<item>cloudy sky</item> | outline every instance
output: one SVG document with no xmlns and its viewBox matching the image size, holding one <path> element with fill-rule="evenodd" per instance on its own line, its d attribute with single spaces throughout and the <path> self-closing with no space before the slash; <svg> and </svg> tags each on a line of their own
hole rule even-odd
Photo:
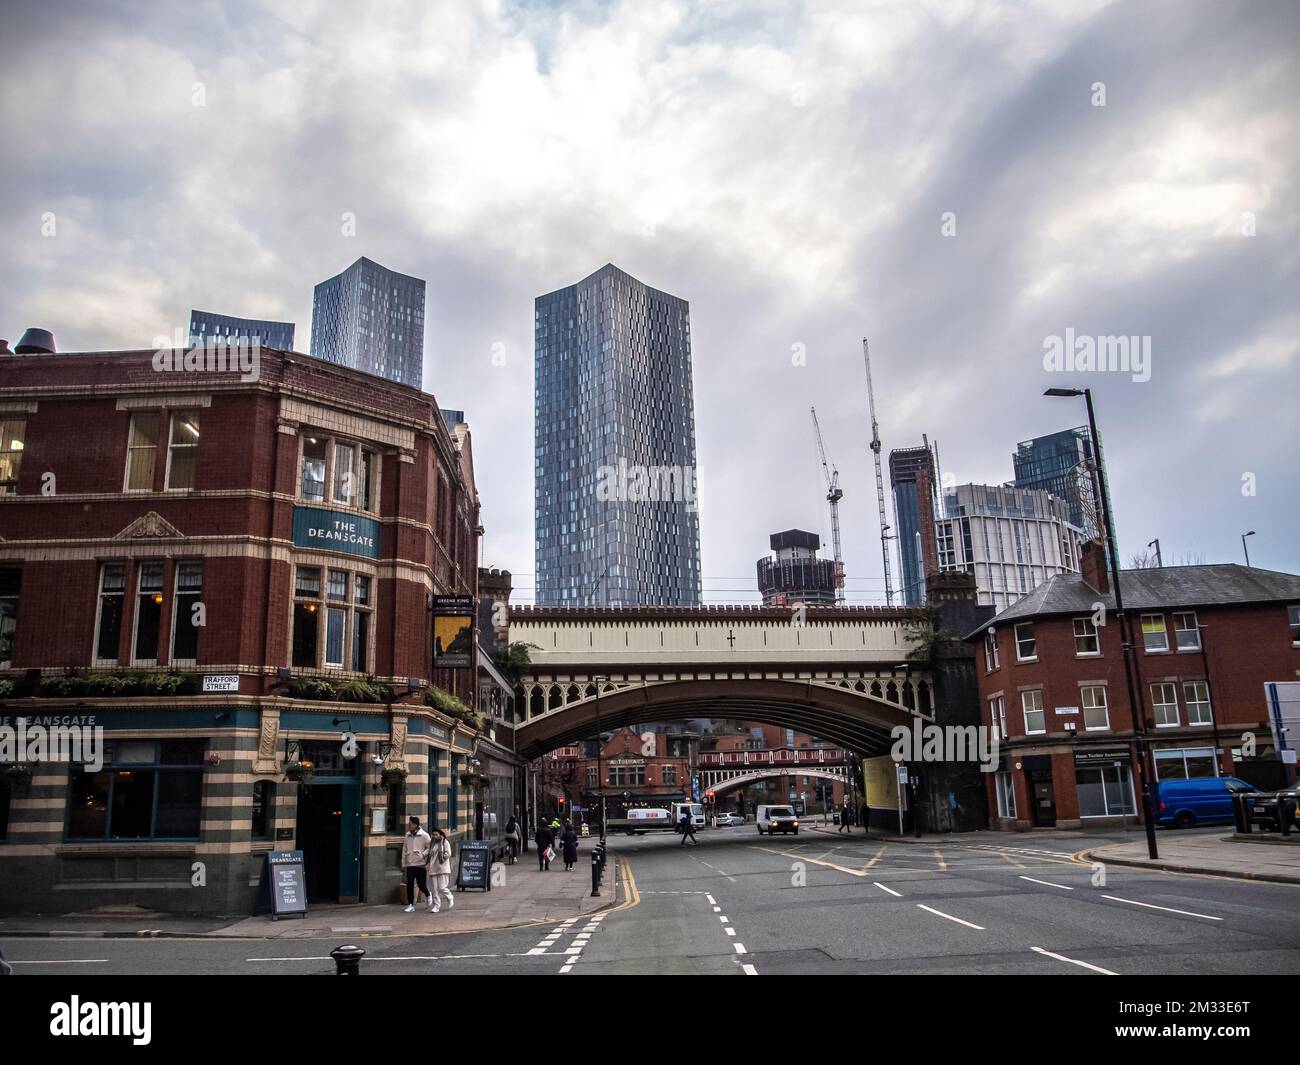
<svg viewBox="0 0 1300 1065">
<path fill-rule="evenodd" d="M 882 582 L 861 338 L 869 335 L 884 448 L 938 441 L 943 472 L 960 482 L 1008 480 L 1015 442 L 1084 422 L 1082 401 L 1040 398 L 1045 386 L 1095 388 L 1124 557 L 1159 536 L 1166 560 L 1239 561 L 1246 529 L 1255 565 L 1300 572 L 1300 130 L 1300 7 L 1293 2 L 1039 3 L 520 2 L 61 4 L 6 2 L 0 21 L 5 159 L 0 175 L 0 334 L 13 342 L 28 324 L 53 328 L 62 351 L 142 346 L 186 323 L 189 307 L 297 322 L 299 349 L 308 350 L 313 285 L 363 255 L 427 280 L 425 387 L 471 420 L 485 525 L 484 562 L 513 569 L 525 601 L 532 584 L 532 299 L 611 262 L 691 303 L 705 591 L 709 601 L 754 600 L 754 564 L 772 531 L 798 525 L 830 534 L 808 408 L 815 404 L 846 491 L 842 515 L 851 601 L 881 601 Z M 1150 381 L 1119 373 L 1046 373 L 1043 342 L 1067 332 L 1151 337 Z"/>
</svg>

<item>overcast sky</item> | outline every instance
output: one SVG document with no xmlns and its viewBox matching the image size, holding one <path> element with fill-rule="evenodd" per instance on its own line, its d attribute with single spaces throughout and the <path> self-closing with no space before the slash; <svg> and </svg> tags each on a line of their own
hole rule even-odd
<svg viewBox="0 0 1300 1065">
<path fill-rule="evenodd" d="M 755 601 L 754 566 L 772 531 L 798 526 L 830 534 L 809 408 L 815 404 L 845 491 L 842 513 L 850 601 L 883 600 L 861 337 L 870 336 L 880 429 L 885 450 L 938 440 L 943 473 L 958 482 L 1009 480 L 1015 442 L 1085 422 L 1082 401 L 1040 398 L 1045 386 L 1094 387 L 1124 558 L 1159 536 L 1166 560 L 1242 561 L 1240 534 L 1250 528 L 1253 564 L 1300 572 L 1300 268 L 1297 3 L 1031 3 L 521 2 L 66 4 L 6 2 L 0 17 L 5 155 L 0 174 L 0 334 L 13 343 L 28 324 L 54 329 L 61 350 L 139 347 L 186 324 L 190 307 L 297 322 L 299 350 L 308 351 L 313 286 L 363 255 L 427 281 L 424 387 L 471 421 L 486 533 L 483 562 L 513 569 L 524 602 L 533 587 L 532 300 L 609 262 L 691 303 L 705 600 Z M 1150 381 L 1119 373 L 1046 373 L 1044 341 L 1067 332 L 1151 337 Z"/>
</svg>

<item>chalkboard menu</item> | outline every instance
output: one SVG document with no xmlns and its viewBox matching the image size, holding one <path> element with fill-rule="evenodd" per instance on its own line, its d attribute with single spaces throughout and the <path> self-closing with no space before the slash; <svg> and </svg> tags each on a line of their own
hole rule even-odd
<svg viewBox="0 0 1300 1065">
<path fill-rule="evenodd" d="M 282 915 L 297 914 L 305 917 L 307 910 L 304 855 L 301 850 L 268 853 L 263 881 L 270 893 L 270 903 L 273 920 Z"/>
<path fill-rule="evenodd" d="M 486 891 L 491 891 L 490 875 L 492 844 L 485 841 L 471 841 L 460 844 L 457 879 L 457 887 L 462 890 L 467 887 L 472 888 L 480 888 Z"/>
</svg>

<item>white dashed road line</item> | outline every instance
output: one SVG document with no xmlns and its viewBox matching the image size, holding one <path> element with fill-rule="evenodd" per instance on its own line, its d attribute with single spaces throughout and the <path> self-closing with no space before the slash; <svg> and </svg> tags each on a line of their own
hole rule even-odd
<svg viewBox="0 0 1300 1065">
<path fill-rule="evenodd" d="M 1121 902 L 1136 906 L 1215 921 L 1222 921 L 1223 918 L 1146 903 L 1107 895 L 1101 897 L 1114 901 Z"/>
<path fill-rule="evenodd" d="M 1070 958 L 1048 951 L 1043 948 L 1035 946 L 1030 948 L 1035 952 L 1060 961 L 1079 966 L 1097 973 L 1105 975 L 1117 975 L 1116 973 L 1080 960 Z"/>
<path fill-rule="evenodd" d="M 1020 879 L 1047 886 L 1069 891 L 1075 890 L 1071 887 L 1044 881 L 1032 877 L 1021 875 Z"/>
<path fill-rule="evenodd" d="M 895 897 L 902 897 L 902 894 L 878 882 L 873 882 L 877 887 Z"/>
<path fill-rule="evenodd" d="M 927 906 L 923 904 L 917 904 L 921 909 L 954 922 L 976 930 L 985 930 L 983 926 L 980 926 Z"/>
</svg>

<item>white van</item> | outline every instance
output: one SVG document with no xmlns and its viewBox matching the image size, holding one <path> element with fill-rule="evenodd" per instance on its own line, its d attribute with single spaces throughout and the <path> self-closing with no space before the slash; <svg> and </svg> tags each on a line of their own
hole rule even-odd
<svg viewBox="0 0 1300 1065">
<path fill-rule="evenodd" d="M 702 828 L 706 826 L 706 819 L 702 805 L 698 803 L 672 803 L 672 815 L 674 830 L 679 826 L 684 813 L 689 814 L 692 826 L 696 828 Z"/>
<path fill-rule="evenodd" d="M 773 835 L 777 832 L 798 834 L 798 820 L 791 805 L 759 805 L 757 809 L 756 821 L 760 835 L 765 833 Z"/>
</svg>

